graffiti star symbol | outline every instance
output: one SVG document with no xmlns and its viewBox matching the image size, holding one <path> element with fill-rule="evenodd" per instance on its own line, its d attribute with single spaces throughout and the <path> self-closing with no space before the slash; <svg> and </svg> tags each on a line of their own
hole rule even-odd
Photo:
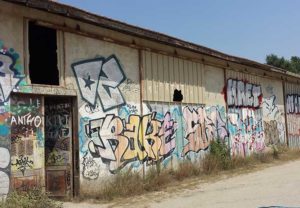
<svg viewBox="0 0 300 208">
<path fill-rule="evenodd" d="M 92 81 L 90 77 L 90 76 L 89 74 L 87 79 L 83 78 L 83 79 L 85 82 L 85 88 L 87 88 L 88 87 L 91 91 L 91 85 L 95 83 L 95 81 Z"/>
</svg>

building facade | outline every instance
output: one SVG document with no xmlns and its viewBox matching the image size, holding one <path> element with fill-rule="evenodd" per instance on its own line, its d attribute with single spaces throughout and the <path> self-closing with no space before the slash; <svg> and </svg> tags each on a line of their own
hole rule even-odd
<svg viewBox="0 0 300 208">
<path fill-rule="evenodd" d="M 12 190 L 27 190 L 36 186 L 43 187 L 55 196 L 71 197 L 81 194 L 91 194 L 102 188 L 104 183 L 120 171 L 133 170 L 145 174 L 151 167 L 174 168 L 184 160 L 198 161 L 207 153 L 211 140 L 219 139 L 227 143 L 233 156 L 247 156 L 254 152 L 265 151 L 273 145 L 282 144 L 295 148 L 300 146 L 300 89 L 298 85 L 300 76 L 286 71 L 241 58 L 235 57 L 165 35 L 88 13 L 84 11 L 54 2 L 41 0 L 0 0 L 0 191 L 0 195 L 5 197 Z"/>
</svg>

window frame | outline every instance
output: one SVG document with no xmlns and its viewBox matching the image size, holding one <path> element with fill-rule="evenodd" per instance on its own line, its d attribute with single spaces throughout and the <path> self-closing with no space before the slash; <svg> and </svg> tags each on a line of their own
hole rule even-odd
<svg viewBox="0 0 300 208">
<path fill-rule="evenodd" d="M 49 27 L 49 23 L 43 21 L 39 21 L 35 19 L 29 18 L 24 18 L 24 73 L 26 77 L 27 78 L 25 78 L 27 85 L 40 86 L 62 87 L 66 86 L 65 85 L 65 57 L 64 38 L 64 32 L 54 27 Z M 37 25 L 40 26 L 53 29 L 56 30 L 56 37 L 57 51 L 56 49 L 57 58 L 58 80 L 59 81 L 58 85 L 41 84 L 33 83 L 31 82 L 30 75 L 29 64 L 30 60 L 29 43 L 29 22 L 32 22 Z"/>
</svg>

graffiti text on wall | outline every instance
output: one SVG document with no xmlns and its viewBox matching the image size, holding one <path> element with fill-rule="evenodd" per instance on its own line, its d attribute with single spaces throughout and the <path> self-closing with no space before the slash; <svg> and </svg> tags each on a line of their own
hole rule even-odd
<svg viewBox="0 0 300 208">
<path fill-rule="evenodd" d="M 262 103 L 262 90 L 260 85 L 252 84 L 246 81 L 232 79 L 228 79 L 226 89 L 226 100 L 228 107 L 228 130 L 230 135 L 231 145 L 231 150 L 233 155 L 241 155 L 243 156 L 248 155 L 255 150 L 258 151 L 264 149 L 264 138 L 262 118 L 262 111 L 261 107 Z"/>
<path fill-rule="evenodd" d="M 0 104 L 2 104 L 5 102 L 7 102 L 12 91 L 20 82 L 23 78 L 24 77 L 20 75 L 20 73 L 16 67 L 18 59 L 19 59 L 19 55 L 12 49 L 3 48 L 2 42 L 0 40 Z"/>
<path fill-rule="evenodd" d="M 127 123 L 119 117 L 112 114 L 108 114 L 103 118 L 92 120 L 86 126 L 86 133 L 91 139 L 89 146 L 89 151 L 92 156 L 95 157 L 101 158 L 103 162 L 107 164 L 111 173 L 115 173 L 130 162 L 137 160 L 143 162 L 155 162 L 162 160 L 170 155 L 176 146 L 175 143 L 176 122 L 172 119 L 170 113 L 166 113 L 163 120 L 156 119 L 156 112 L 144 116 L 134 115 L 130 115 Z M 91 161 L 87 158 L 85 161 L 85 165 L 84 170 L 89 170 L 89 173 L 82 173 L 86 176 L 89 176 L 91 172 L 94 174 L 89 178 L 96 178 L 95 169 L 90 170 Z"/>
<path fill-rule="evenodd" d="M 118 87 L 126 78 L 121 66 L 116 56 L 113 55 L 107 58 L 99 58 L 87 60 L 79 62 L 72 64 L 72 68 L 77 80 L 77 83 L 82 97 L 86 102 L 92 106 L 95 106 L 97 99 L 99 99 L 102 107 L 103 111 L 106 112 L 112 109 L 125 104 L 125 101 L 121 92 Z"/>
<path fill-rule="evenodd" d="M 282 116 L 277 104 L 277 100 L 275 95 L 273 95 L 267 98 L 264 98 L 263 105 L 263 112 L 264 120 L 264 130 L 265 142 L 266 146 L 280 143 L 284 143 L 285 139 L 285 129 Z"/>
<path fill-rule="evenodd" d="M 220 139 L 225 140 L 225 138 L 229 136 L 226 127 L 226 122 L 222 118 L 219 111 L 217 107 L 213 107 L 206 109 L 203 107 L 195 108 L 185 107 L 183 110 L 183 114 L 186 125 L 186 132 L 185 139 L 189 141 L 184 147 L 183 151 L 183 155 L 184 155 L 191 151 L 196 152 L 207 149 L 211 141 L 215 139 Z"/>
<path fill-rule="evenodd" d="M 9 98 L 11 93 L 20 83 L 23 78 L 23 68 L 21 64 L 21 60 L 18 53 L 16 53 L 14 49 L 5 47 L 2 41 L 0 39 L 0 137 L 2 138 L 0 142 L 0 185 L 0 197 L 5 197 L 9 191 L 10 183 L 10 165 L 9 167 L 11 157 L 10 152 L 10 145 L 9 136 L 10 132 L 9 123 L 9 110 L 5 107 L 5 102 L 9 102 Z"/>
<path fill-rule="evenodd" d="M 289 146 L 292 147 L 299 147 L 300 145 L 300 95 L 296 94 L 288 94 L 286 98 L 286 104 L 287 122 L 288 136 L 289 142 Z"/>
<path fill-rule="evenodd" d="M 45 147 L 46 163 L 49 167 L 49 165 L 65 165 L 69 163 L 70 145 L 72 135 L 72 131 L 71 129 L 72 123 L 70 122 L 71 118 L 71 104 L 66 102 L 67 103 L 60 102 L 48 101 L 45 106 Z"/>
<path fill-rule="evenodd" d="M 243 81 L 231 79 L 228 79 L 227 81 L 226 100 L 229 107 L 240 107 L 255 108 L 259 108 L 262 102 L 262 92 L 261 87 L 262 86 L 253 84 Z"/>
<path fill-rule="evenodd" d="M 31 169 L 33 168 L 33 161 L 27 156 L 20 155 L 19 158 L 16 159 L 15 163 L 12 163 L 12 165 L 17 167 L 17 169 L 21 171 L 24 177 L 25 172 L 28 168 Z"/>
<path fill-rule="evenodd" d="M 231 142 L 231 147 L 233 155 L 240 155 L 244 156 L 248 155 L 255 150 L 258 151 L 262 150 L 264 147 L 264 136 L 262 118 L 262 109 L 251 109 L 245 108 L 241 109 L 237 109 L 231 108 L 233 109 L 229 109 L 228 116 L 228 129 L 230 134 Z"/>
<path fill-rule="evenodd" d="M 11 104 L 10 108 L 11 112 L 11 122 L 10 120 L 11 128 L 11 135 L 12 149 L 15 150 L 14 153 L 15 156 L 20 155 L 33 155 L 33 145 L 25 145 L 25 143 L 32 144 L 35 139 L 39 140 L 39 145 L 42 146 L 44 142 L 42 141 L 41 128 L 42 123 L 41 102 L 40 98 L 32 96 L 20 96 L 13 95 L 11 98 Z"/>
<path fill-rule="evenodd" d="M 289 94 L 291 95 L 287 95 L 286 102 L 286 113 L 289 114 L 299 114 L 300 112 L 300 96 L 296 94 Z"/>
</svg>

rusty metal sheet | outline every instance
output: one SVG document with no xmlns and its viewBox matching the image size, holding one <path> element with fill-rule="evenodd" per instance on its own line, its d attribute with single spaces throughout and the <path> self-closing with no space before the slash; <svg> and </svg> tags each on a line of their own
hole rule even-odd
<svg viewBox="0 0 300 208">
<path fill-rule="evenodd" d="M 48 192 L 55 196 L 65 196 L 67 189 L 67 178 L 66 171 L 64 170 L 48 170 L 46 174 L 47 174 L 47 185 L 46 187 Z"/>
</svg>

